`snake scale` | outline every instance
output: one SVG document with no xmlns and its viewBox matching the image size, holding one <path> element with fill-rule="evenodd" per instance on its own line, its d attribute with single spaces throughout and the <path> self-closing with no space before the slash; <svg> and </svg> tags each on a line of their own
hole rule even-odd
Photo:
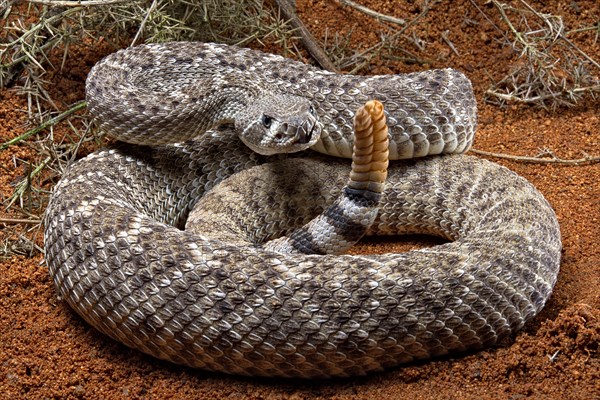
<svg viewBox="0 0 600 400">
<path fill-rule="evenodd" d="M 557 279 L 561 252 L 560 230 L 552 207 L 530 183 L 502 166 L 460 153 L 470 148 L 476 123 L 476 105 L 469 80 L 451 69 L 400 75 L 363 77 L 332 74 L 298 62 L 251 50 L 199 42 L 136 46 L 110 55 L 92 69 L 86 87 L 89 110 L 103 130 L 121 141 L 71 164 L 55 187 L 45 215 L 45 247 L 47 264 L 59 296 L 95 328 L 130 347 L 174 363 L 233 374 L 308 378 L 361 375 L 415 360 L 489 346 L 518 330 L 543 308 Z M 385 106 L 389 132 L 389 159 L 408 159 L 389 163 L 388 178 L 369 235 L 433 234 L 448 239 L 448 243 L 404 253 L 376 255 L 288 254 L 266 249 L 261 244 L 298 229 L 325 210 L 342 192 L 351 166 L 342 157 L 351 157 L 353 112 L 370 98 L 380 100 Z M 182 230 L 192 208 L 206 208 L 210 226 L 218 227 L 216 236 Z M 239 232 L 232 242 L 219 236 Z"/>
</svg>

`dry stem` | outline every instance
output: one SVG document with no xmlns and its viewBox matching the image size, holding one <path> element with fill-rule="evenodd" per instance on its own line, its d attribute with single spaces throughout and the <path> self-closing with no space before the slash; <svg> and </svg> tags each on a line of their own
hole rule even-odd
<svg viewBox="0 0 600 400">
<path fill-rule="evenodd" d="M 292 5 L 286 0 L 275 0 L 285 19 L 289 20 L 291 26 L 300 34 L 302 42 L 311 55 L 319 64 L 322 68 L 332 72 L 340 73 L 337 68 L 331 61 L 327 55 L 319 45 L 314 37 L 304 24 L 298 17 Z"/>
<path fill-rule="evenodd" d="M 547 151 L 543 154 L 551 158 L 542 158 L 542 156 L 530 157 L 532 156 L 521 156 L 509 154 L 491 152 L 475 149 L 471 149 L 470 152 L 481 155 L 490 157 L 506 159 L 514 161 L 541 164 L 554 164 L 577 165 L 592 164 L 600 162 L 600 157 L 587 156 L 577 159 L 563 159 L 554 155 L 554 153 Z"/>
<path fill-rule="evenodd" d="M 520 54 L 519 59 L 510 73 L 486 91 L 486 101 L 497 102 L 514 101 L 554 109 L 560 106 L 574 106 L 584 95 L 597 96 L 600 91 L 600 83 L 596 77 L 600 70 L 600 63 L 577 46 L 567 37 L 570 33 L 566 29 L 560 16 L 540 13 L 524 0 L 518 0 L 523 8 L 512 7 L 496 0 L 490 1 L 498 11 L 501 21 L 509 28 L 506 32 L 493 23 L 491 17 L 487 15 L 471 0 L 472 4 L 500 31 L 509 45 Z"/>
<path fill-rule="evenodd" d="M 91 0 L 71 1 L 49 0 L 26 0 L 30 3 L 35 3 L 53 6 L 58 7 L 96 6 L 105 5 L 109 5 L 129 2 L 131 0 Z"/>
<path fill-rule="evenodd" d="M 405 25 L 406 21 L 402 19 L 383 14 L 377 12 L 371 9 L 354 2 L 350 0 L 339 0 L 341 3 L 351 7 L 365 14 L 378 19 L 382 21 L 388 22 L 400 25 Z"/>
</svg>

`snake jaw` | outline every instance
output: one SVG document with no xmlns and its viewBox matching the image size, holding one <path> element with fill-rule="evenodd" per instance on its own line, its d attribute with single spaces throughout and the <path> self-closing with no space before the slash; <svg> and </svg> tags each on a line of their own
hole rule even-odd
<svg viewBox="0 0 600 400">
<path fill-rule="evenodd" d="M 294 143 L 297 144 L 305 144 L 309 142 L 312 135 L 312 128 L 308 133 L 306 130 L 302 125 L 301 127 L 299 127 L 296 134 L 294 138 Z"/>
<path fill-rule="evenodd" d="M 236 126 L 240 133 L 240 139 L 252 150 L 263 155 L 270 155 L 282 153 L 292 153 L 305 150 L 312 146 L 320 139 L 321 131 L 321 126 L 315 109 L 309 101 L 301 97 L 289 95 L 276 95 L 269 99 L 264 99 L 260 102 L 250 107 L 251 113 L 247 111 L 236 119 Z"/>
<path fill-rule="evenodd" d="M 249 135 L 241 135 L 240 137 L 244 143 L 254 151 L 263 155 L 268 155 L 299 152 L 307 149 L 312 146 L 319 140 L 321 132 L 321 127 L 317 120 L 308 120 L 301 122 L 284 122 L 273 120 L 267 132 L 263 134 L 263 138 L 257 143 L 251 139 Z"/>
<path fill-rule="evenodd" d="M 320 136 L 321 130 L 320 124 L 316 121 L 309 121 L 302 125 L 297 128 L 297 132 L 295 136 L 295 144 L 302 145 L 309 145 L 302 148 L 305 149 L 313 145 L 317 141 L 319 136 Z"/>
</svg>

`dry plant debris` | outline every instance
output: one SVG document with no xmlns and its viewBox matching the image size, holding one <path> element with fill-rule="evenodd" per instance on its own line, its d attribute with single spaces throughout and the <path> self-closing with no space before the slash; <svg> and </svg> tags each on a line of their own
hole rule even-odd
<svg viewBox="0 0 600 400">
<path fill-rule="evenodd" d="M 499 13 L 502 24 L 508 26 L 506 30 L 500 28 L 506 41 L 506 45 L 511 47 L 520 54 L 519 60 L 512 68 L 510 73 L 486 92 L 488 101 L 495 101 L 503 104 L 508 101 L 521 102 L 554 109 L 560 106 L 573 106 L 587 93 L 593 98 L 600 94 L 600 65 L 598 60 L 585 53 L 569 38 L 576 31 L 567 31 L 561 16 L 538 12 L 523 0 L 518 1 L 522 7 L 514 7 L 495 0 L 491 1 Z M 600 19 L 596 25 L 585 29 L 600 31 Z"/>
</svg>

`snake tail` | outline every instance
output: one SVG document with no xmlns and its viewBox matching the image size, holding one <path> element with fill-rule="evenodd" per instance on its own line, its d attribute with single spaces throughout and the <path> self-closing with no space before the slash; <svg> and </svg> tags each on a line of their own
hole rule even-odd
<svg viewBox="0 0 600 400">
<path fill-rule="evenodd" d="M 351 171 L 349 182 L 333 204 L 307 224 L 295 230 L 289 235 L 271 241 L 266 245 L 267 249 L 284 253 L 319 254 L 343 254 L 365 235 L 377 216 L 379 202 L 381 198 L 387 173 L 389 151 L 388 146 L 388 130 L 386 124 L 383 103 L 376 101 L 369 101 L 357 110 L 354 120 L 355 131 Z"/>
</svg>

